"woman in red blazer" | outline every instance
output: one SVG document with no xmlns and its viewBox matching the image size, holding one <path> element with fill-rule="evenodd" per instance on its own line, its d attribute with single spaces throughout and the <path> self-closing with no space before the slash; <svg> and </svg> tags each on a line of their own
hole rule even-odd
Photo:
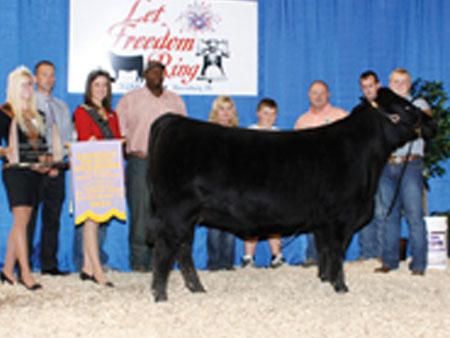
<svg viewBox="0 0 450 338">
<path fill-rule="evenodd" d="M 118 119 L 116 112 L 111 109 L 111 102 L 112 98 L 110 77 L 108 73 L 102 70 L 98 70 L 90 73 L 87 80 L 86 89 L 84 96 L 84 104 L 76 108 L 74 115 L 74 121 L 79 141 L 95 140 L 99 140 L 115 138 L 121 138 Z M 111 135 L 107 130 L 109 125 Z M 106 127 L 106 133 L 104 129 Z"/>
<path fill-rule="evenodd" d="M 79 141 L 85 141 L 109 139 L 117 139 L 121 138 L 118 119 L 116 112 L 111 109 L 111 101 L 112 95 L 110 75 L 106 71 L 100 70 L 92 71 L 88 76 L 84 97 L 84 103 L 75 110 L 74 115 L 74 122 Z M 107 278 L 101 266 L 99 255 L 98 234 L 99 224 L 90 219 L 84 223 L 83 236 L 83 265 L 80 274 L 81 281 L 92 281 L 96 283 L 110 287 L 114 286 Z"/>
</svg>

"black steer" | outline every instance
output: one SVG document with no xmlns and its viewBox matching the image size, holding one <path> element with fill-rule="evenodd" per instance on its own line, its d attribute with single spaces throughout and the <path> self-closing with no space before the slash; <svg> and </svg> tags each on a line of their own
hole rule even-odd
<svg viewBox="0 0 450 338">
<path fill-rule="evenodd" d="M 149 147 L 148 183 L 152 198 L 149 237 L 153 245 L 153 276 L 152 289 L 156 301 L 166 300 L 167 278 L 176 260 L 188 288 L 193 292 L 204 292 L 193 263 L 191 252 L 195 223 L 232 232 L 241 237 L 263 236 L 273 234 L 314 233 L 319 257 L 319 278 L 330 282 L 338 293 L 348 291 L 344 280 L 343 263 L 346 249 L 354 233 L 369 222 L 373 216 L 374 196 L 382 170 L 393 150 L 416 138 L 419 130 L 424 138 L 432 137 L 435 129 L 432 118 L 386 88 L 381 88 L 377 100 L 378 108 L 374 108 L 366 101 L 354 108 L 350 116 L 333 124 L 313 129 L 299 131 L 267 132 L 225 127 L 170 114 L 161 117 L 152 126 Z"/>
</svg>

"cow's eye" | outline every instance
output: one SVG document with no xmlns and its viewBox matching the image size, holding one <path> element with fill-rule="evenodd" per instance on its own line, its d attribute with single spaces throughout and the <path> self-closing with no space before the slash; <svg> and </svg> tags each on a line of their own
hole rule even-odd
<svg viewBox="0 0 450 338">
<path fill-rule="evenodd" d="M 411 109 L 411 107 L 410 106 L 406 106 L 405 109 L 406 111 L 410 111 Z"/>
</svg>

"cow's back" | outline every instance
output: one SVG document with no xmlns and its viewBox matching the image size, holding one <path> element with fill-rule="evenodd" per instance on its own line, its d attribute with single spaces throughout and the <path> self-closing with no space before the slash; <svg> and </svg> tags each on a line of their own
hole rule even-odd
<svg viewBox="0 0 450 338">
<path fill-rule="evenodd" d="M 207 225 L 219 226 L 218 221 L 227 223 L 226 227 L 238 227 L 239 223 L 247 224 L 245 230 L 251 231 L 252 224 L 275 226 L 279 232 L 290 232 L 301 224 L 306 231 L 324 215 L 338 209 L 340 204 L 351 205 L 346 197 L 354 195 L 353 189 L 361 189 L 356 182 L 350 188 L 344 183 L 358 175 L 349 168 L 347 155 L 354 155 L 346 143 L 342 141 L 341 133 L 324 128 L 324 130 L 276 132 L 230 128 L 174 115 L 165 115 L 156 121 L 152 128 L 150 147 L 150 173 L 155 191 L 156 199 L 162 208 L 170 213 L 175 209 L 180 209 L 178 202 L 198 211 L 198 215 Z M 232 229 L 239 234 L 239 229 Z M 339 198 L 334 198 L 339 193 Z"/>
</svg>

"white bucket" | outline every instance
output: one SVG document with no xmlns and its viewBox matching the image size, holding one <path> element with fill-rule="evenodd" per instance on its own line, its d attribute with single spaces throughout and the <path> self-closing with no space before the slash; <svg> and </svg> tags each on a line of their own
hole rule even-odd
<svg viewBox="0 0 450 338">
<path fill-rule="evenodd" d="M 442 270 L 447 268 L 447 260 L 448 262 L 447 253 L 447 237 L 448 226 L 447 223 L 447 216 L 433 216 L 431 217 L 424 217 L 427 229 L 428 237 L 428 255 L 427 259 L 428 263 L 427 266 L 431 269 L 440 269 Z"/>
</svg>

